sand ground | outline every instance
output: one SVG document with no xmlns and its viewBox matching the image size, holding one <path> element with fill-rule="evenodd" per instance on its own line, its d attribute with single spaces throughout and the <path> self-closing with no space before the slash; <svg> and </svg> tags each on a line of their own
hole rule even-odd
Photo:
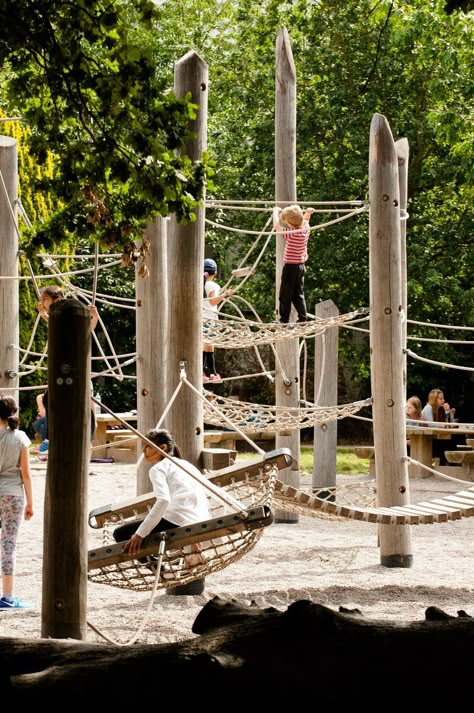
<svg viewBox="0 0 474 713">
<path fill-rule="evenodd" d="M 207 577 L 204 593 L 198 596 L 169 596 L 163 591 L 158 592 L 139 641 L 145 643 L 166 643 L 192 638 L 192 625 L 198 613 L 207 601 L 216 595 L 249 603 L 254 600 L 261 607 L 273 606 L 282 611 L 295 600 L 308 599 L 337 610 L 339 606 L 358 607 L 367 618 L 404 621 L 422 620 L 426 607 L 434 605 L 453 615 L 462 609 L 474 616 L 474 517 L 455 522 L 411 527 L 414 567 L 407 569 L 391 569 L 380 566 L 380 554 L 377 544 L 377 526 L 345 520 L 332 520 L 299 516 L 295 524 L 271 524 L 252 552 L 220 572 Z M 35 609 L 0 613 L 0 636 L 8 636 L 40 638 L 43 543 L 43 504 L 46 464 L 32 460 L 32 470 L 37 512 L 31 521 L 22 523 L 18 546 L 16 595 L 35 602 Z M 105 585 L 88 583 L 88 620 L 113 640 L 124 643 L 130 640 L 142 623 L 150 600 L 150 593 L 122 590 Z M 89 510 L 135 494 L 135 465 L 90 463 L 89 481 Z M 410 482 L 411 501 L 415 502 L 461 490 L 467 486 L 431 477 Z M 90 530 L 90 548 L 101 544 L 99 531 Z M 88 627 L 87 640 L 91 642 L 104 640 Z M 338 476 L 338 481 L 362 480 L 368 476 Z M 302 476 L 302 486 L 310 485 L 310 476 Z"/>
</svg>

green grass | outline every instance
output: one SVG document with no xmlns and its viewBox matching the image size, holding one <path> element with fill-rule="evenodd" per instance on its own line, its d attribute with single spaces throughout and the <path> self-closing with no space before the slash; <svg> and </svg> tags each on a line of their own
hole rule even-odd
<svg viewBox="0 0 474 713">
<path fill-rule="evenodd" d="M 350 448 L 345 449 L 338 448 L 336 458 L 336 470 L 337 474 L 369 474 L 369 460 L 357 457 Z M 311 474 L 313 470 L 313 448 L 302 446 L 300 452 L 300 470 Z M 238 454 L 238 459 L 244 459 L 254 457 L 256 453 L 246 452 Z"/>
</svg>

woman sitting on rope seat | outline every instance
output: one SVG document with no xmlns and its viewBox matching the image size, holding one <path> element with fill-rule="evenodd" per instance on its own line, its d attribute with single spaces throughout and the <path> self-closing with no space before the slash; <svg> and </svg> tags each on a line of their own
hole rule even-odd
<svg viewBox="0 0 474 713">
<path fill-rule="evenodd" d="M 143 539 L 152 532 L 158 532 L 210 519 L 206 492 L 204 487 L 176 463 L 144 441 L 143 449 L 145 461 L 154 464 L 149 473 L 156 501 L 146 518 L 123 524 L 114 530 L 113 535 L 116 542 L 127 540 L 123 548 L 123 552 L 128 552 L 132 555 L 139 553 Z M 145 437 L 171 456 L 181 459 L 181 455 L 170 432 L 166 430 L 150 430 Z M 198 477 L 202 477 L 198 469 L 183 459 L 183 465 L 187 471 L 195 472 Z"/>
</svg>

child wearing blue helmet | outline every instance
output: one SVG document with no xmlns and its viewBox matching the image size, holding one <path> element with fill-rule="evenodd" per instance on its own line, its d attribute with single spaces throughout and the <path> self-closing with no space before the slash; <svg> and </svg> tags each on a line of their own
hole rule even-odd
<svg viewBox="0 0 474 713">
<path fill-rule="evenodd" d="M 212 323 L 219 319 L 218 314 L 217 306 L 225 297 L 233 295 L 233 290 L 229 289 L 220 295 L 220 286 L 214 281 L 217 274 L 217 263 L 211 258 L 204 259 L 204 278 L 203 303 L 204 339 L 206 334 L 212 327 Z M 204 342 L 203 347 L 203 382 L 221 382 L 221 377 L 217 372 L 215 363 L 214 346 Z"/>
</svg>

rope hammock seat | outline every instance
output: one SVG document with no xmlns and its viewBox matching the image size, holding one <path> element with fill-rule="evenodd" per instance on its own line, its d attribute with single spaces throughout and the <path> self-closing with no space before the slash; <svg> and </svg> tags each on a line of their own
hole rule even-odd
<svg viewBox="0 0 474 713">
<path fill-rule="evenodd" d="M 92 510 L 89 516 L 89 525 L 93 528 L 103 528 L 103 546 L 89 551 L 88 560 L 88 579 L 93 582 L 139 591 L 180 586 L 202 578 L 225 567 L 241 558 L 255 546 L 263 533 L 263 529 L 273 521 L 270 507 L 277 470 L 291 466 L 293 459 L 288 449 L 279 449 L 268 453 L 244 466 L 237 464 L 216 472 L 210 480 L 238 501 L 246 511 L 229 514 L 225 506 L 209 498 L 209 507 L 213 518 L 199 523 L 151 534 L 144 540 L 140 553 L 140 560 L 130 559 L 130 555 L 122 552 L 123 543 L 115 543 L 112 536 L 111 527 L 128 518 L 145 515 L 155 502 L 155 497 L 149 494 Z M 160 580 L 155 584 L 156 575 L 155 557 L 162 540 L 165 544 Z"/>
<path fill-rule="evenodd" d="M 281 432 L 313 426 L 347 417 L 372 404 L 372 398 L 346 404 L 331 406 L 310 406 L 292 407 L 261 405 L 249 402 L 245 402 L 217 395 L 212 392 L 204 391 L 207 399 L 204 403 L 204 423 L 220 427 L 224 425 L 222 416 L 225 416 L 225 423 L 231 422 L 243 432 L 248 433 L 268 430 Z"/>
<path fill-rule="evenodd" d="M 340 488 L 324 488 L 324 498 L 295 488 L 276 479 L 273 495 L 273 500 L 276 507 L 286 511 L 317 517 L 324 513 L 333 517 L 344 518 L 376 524 L 399 525 L 410 525 L 442 523 L 456 520 L 474 515 L 474 487 L 453 494 L 445 497 L 408 505 L 387 507 L 362 507 L 344 504 L 335 500 Z"/>
<path fill-rule="evenodd" d="M 320 335 L 328 329 L 355 319 L 368 312 L 368 308 L 363 308 L 345 314 L 327 318 L 310 320 L 305 322 L 284 324 L 278 323 L 265 323 L 247 320 L 243 321 L 222 318 L 205 324 L 203 334 L 205 343 L 219 348 L 238 349 L 252 347 L 258 345 L 269 344 L 290 339 Z"/>
</svg>

